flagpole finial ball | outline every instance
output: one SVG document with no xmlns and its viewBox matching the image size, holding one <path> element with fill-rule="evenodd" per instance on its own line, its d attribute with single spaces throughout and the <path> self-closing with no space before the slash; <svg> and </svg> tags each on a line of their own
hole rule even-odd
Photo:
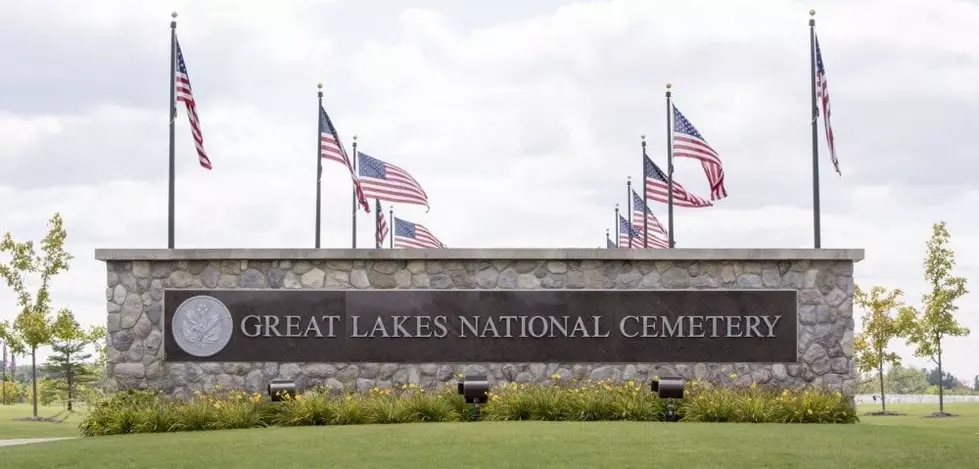
<svg viewBox="0 0 979 469">
<path fill-rule="evenodd" d="M 321 83 L 317 83 L 316 87 L 319 89 L 322 89 L 323 88 L 323 84 Z"/>
<path fill-rule="evenodd" d="M 355 142 L 356 141 L 358 137 L 356 136 L 358 135 L 353 135 L 352 138 Z"/>
<path fill-rule="evenodd" d="M 646 140 L 646 135 L 642 134 L 644 135 L 641 135 L 641 140 Z"/>
<path fill-rule="evenodd" d="M 175 11 L 171 12 L 171 18 L 176 18 L 178 15 L 179 14 Z"/>
<path fill-rule="evenodd" d="M 667 88 L 665 89 L 670 89 L 672 87 L 671 83 L 666 83 L 665 87 Z"/>
<path fill-rule="evenodd" d="M 810 16 L 814 16 L 816 13 L 817 12 L 813 9 L 810 9 L 809 12 Z"/>
</svg>

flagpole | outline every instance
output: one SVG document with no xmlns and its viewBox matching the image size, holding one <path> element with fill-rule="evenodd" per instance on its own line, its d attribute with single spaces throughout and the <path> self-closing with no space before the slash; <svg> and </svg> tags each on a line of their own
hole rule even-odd
<svg viewBox="0 0 979 469">
<path fill-rule="evenodd" d="M 609 244 L 611 243 L 609 229 L 606 229 L 606 234 L 605 232 L 606 238 L 606 243 L 605 247 L 608 248 Z"/>
<path fill-rule="evenodd" d="M 643 163 L 643 202 L 643 228 L 644 226 L 643 235 L 643 247 L 648 249 L 648 230 L 646 229 L 647 225 L 647 212 L 646 208 L 648 205 L 647 197 L 645 187 L 646 182 L 645 159 L 647 158 L 646 145 L 646 136 L 641 134 L 641 140 Z"/>
<path fill-rule="evenodd" d="M 375 248 L 379 249 L 383 247 L 383 239 L 380 238 L 380 222 L 383 215 L 382 208 L 379 199 L 375 199 L 375 208 L 376 212 L 375 217 Z"/>
<path fill-rule="evenodd" d="M 615 204 L 615 223 L 614 225 L 616 229 L 615 245 L 618 249 L 619 245 L 620 232 L 619 211 L 619 204 Z"/>
<path fill-rule="evenodd" d="M 816 69 L 814 20 L 815 10 L 809 10 L 810 18 L 809 22 L 810 44 L 811 90 L 811 122 L 812 144 L 812 165 L 813 171 L 812 175 L 813 185 L 813 203 L 814 249 L 821 249 L 821 228 L 820 205 L 819 175 L 818 152 L 818 119 L 819 111 L 817 106 L 816 83 Z"/>
<path fill-rule="evenodd" d="M 630 228 L 632 227 L 632 219 L 631 180 L 631 176 L 627 176 L 627 203 L 626 207 L 627 215 L 629 220 Z M 629 231 L 629 242 L 628 247 L 631 248 L 633 240 L 632 228 Z"/>
<path fill-rule="evenodd" d="M 355 185 L 352 190 L 352 248 L 356 249 L 357 245 L 357 213 L 358 199 Z M 352 167 L 355 177 L 357 177 L 357 168 L 358 152 L 357 148 L 358 144 L 356 135 L 353 135 L 352 140 L 353 140 L 352 147 Z"/>
<path fill-rule="evenodd" d="M 169 100 L 169 168 L 168 197 L 168 249 L 174 249 L 175 245 L 175 129 L 174 125 L 176 116 L 175 87 L 176 40 L 175 34 L 177 11 L 171 13 L 172 19 L 170 23 L 170 50 L 169 81 L 170 85 Z"/>
<path fill-rule="evenodd" d="M 668 238 L 668 244 L 671 249 L 674 247 L 674 212 L 673 175 L 674 171 L 673 158 L 672 130 L 671 127 L 672 105 L 671 96 L 671 84 L 667 82 L 665 95 L 666 97 L 666 118 L 667 136 L 668 183 L 668 225 L 669 229 Z"/>
<path fill-rule="evenodd" d="M 315 248 L 318 249 L 321 247 L 321 186 L 322 164 L 322 122 L 321 115 L 323 111 L 322 102 L 323 96 L 322 87 L 322 83 L 317 83 L 318 108 L 317 113 L 318 130 L 317 135 L 317 153 L 316 157 L 317 165 L 315 212 Z"/>
<path fill-rule="evenodd" d="M 389 230 L 390 235 L 389 240 L 390 238 L 390 248 L 393 249 L 393 241 L 395 229 L 395 223 L 393 213 L 393 205 L 389 210 L 389 217 L 391 226 Z"/>
</svg>

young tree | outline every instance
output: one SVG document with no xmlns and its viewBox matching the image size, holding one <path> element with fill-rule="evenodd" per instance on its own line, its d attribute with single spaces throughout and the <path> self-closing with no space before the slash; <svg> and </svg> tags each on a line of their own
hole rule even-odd
<svg viewBox="0 0 979 469">
<path fill-rule="evenodd" d="M 91 354 L 85 352 L 85 348 L 89 345 L 104 338 L 104 328 L 96 327 L 84 332 L 69 309 L 61 309 L 53 325 L 51 346 L 54 353 L 41 368 L 53 381 L 53 388 L 56 392 L 65 396 L 68 411 L 73 411 L 73 401 L 77 393 L 78 386 L 91 382 L 94 378 L 94 372 L 86 361 L 91 358 Z"/>
<path fill-rule="evenodd" d="M 12 324 L 5 321 L 0 324 L 0 339 L 4 339 L 15 354 L 20 354 L 29 351 L 31 356 L 33 417 L 38 419 L 37 406 L 37 377 L 36 356 L 37 348 L 48 343 L 52 332 L 51 306 L 49 290 L 51 280 L 56 275 L 68 269 L 68 263 L 73 257 L 63 248 L 67 236 L 60 214 L 56 213 L 49 221 L 49 231 L 39 244 L 41 253 L 37 253 L 33 241 L 16 242 L 8 231 L 0 242 L 0 253 L 5 253 L 10 256 L 7 262 L 0 261 L 0 276 L 15 293 L 20 310 Z M 33 296 L 29 290 L 31 276 L 36 276 L 36 289 Z"/>
<path fill-rule="evenodd" d="M 862 318 L 863 330 L 855 339 L 856 359 L 857 366 L 860 371 L 867 372 L 876 371 L 879 383 L 881 411 L 886 412 L 884 376 L 885 364 L 896 365 L 900 364 L 900 357 L 895 353 L 888 351 L 888 343 L 893 339 L 903 335 L 904 331 L 896 316 L 892 316 L 892 312 L 897 312 L 902 305 L 900 298 L 903 293 L 900 289 L 891 290 L 880 286 L 874 286 L 867 292 L 856 285 L 854 292 L 854 302 L 864 310 L 864 314 Z"/>
<path fill-rule="evenodd" d="M 916 356 L 929 358 L 936 364 L 939 376 L 943 376 L 942 349 L 942 342 L 945 337 L 959 337 L 969 335 L 970 331 L 959 324 L 954 315 L 958 308 L 955 302 L 966 293 L 966 278 L 952 275 L 952 269 L 955 264 L 954 253 L 948 246 L 950 235 L 944 222 L 933 224 L 933 233 L 926 245 L 926 256 L 923 264 L 929 289 L 922 297 L 922 307 L 921 311 L 909 306 L 902 307 L 899 315 L 902 326 L 908 331 L 907 340 L 908 344 L 914 346 Z M 943 386 L 939 386 L 939 415 L 949 415 L 944 412 Z"/>
</svg>

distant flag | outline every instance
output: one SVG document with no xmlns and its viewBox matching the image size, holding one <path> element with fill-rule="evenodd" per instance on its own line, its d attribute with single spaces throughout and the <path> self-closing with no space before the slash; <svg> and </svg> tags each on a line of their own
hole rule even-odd
<svg viewBox="0 0 979 469">
<path fill-rule="evenodd" d="M 352 161 L 348 156 L 340 140 L 339 135 L 334 125 L 323 107 L 320 107 L 319 125 L 320 139 L 320 155 L 322 158 L 338 162 L 346 166 L 350 174 L 356 194 L 358 203 L 365 212 L 370 213 L 370 206 L 361 183 L 354 172 L 352 165 Z"/>
<path fill-rule="evenodd" d="M 606 232 L 606 248 L 608 249 L 612 249 L 617 248 L 615 244 L 611 239 L 608 232 Z"/>
<path fill-rule="evenodd" d="M 390 164 L 359 151 L 358 158 L 358 172 L 364 192 L 368 197 L 390 202 L 420 205 L 429 207 L 427 195 L 418 182 L 405 170 L 397 166 Z"/>
<path fill-rule="evenodd" d="M 203 138 L 200 124 L 197 112 L 196 103 L 192 93 L 191 85 L 184 58 L 178 42 L 174 35 L 174 39 L 176 50 L 176 65 L 174 78 L 175 88 L 175 101 L 185 103 L 185 104 L 193 138 L 199 159 L 199 164 L 204 168 L 210 170 L 212 166 L 211 162 L 206 154 L 203 144 Z M 175 119 L 175 115 L 170 118 Z"/>
<path fill-rule="evenodd" d="M 648 233 L 648 246 L 654 248 L 669 248 L 668 240 L 669 238 L 667 231 L 662 225 L 658 219 L 646 205 L 641 196 L 634 189 L 632 192 L 632 222 L 637 228 L 640 234 L 640 247 L 643 243 L 643 223 L 647 224 L 645 229 Z"/>
<path fill-rule="evenodd" d="M 818 99 L 821 104 L 824 129 L 832 163 L 836 172 L 841 176 L 841 173 L 835 149 L 835 142 L 830 120 L 831 113 L 830 106 L 830 101 L 825 70 L 818 39 L 814 35 L 816 66 L 816 91 Z"/>
<path fill-rule="evenodd" d="M 721 161 L 715 150 L 710 146 L 699 132 L 679 110 L 673 105 L 674 128 L 673 133 L 673 156 L 700 160 L 707 177 L 711 190 L 711 200 L 719 200 L 728 196 L 724 184 L 724 173 Z"/>
<path fill-rule="evenodd" d="M 619 217 L 619 235 L 618 246 L 622 248 L 642 248 L 642 239 L 641 235 L 635 226 L 630 225 L 629 221 L 620 214 Z M 630 243 L 630 232 L 631 234 L 631 246 Z"/>
<path fill-rule="evenodd" d="M 394 227 L 394 248 L 443 248 L 446 246 L 424 226 L 420 224 L 410 222 L 394 217 L 393 221 Z"/>
<path fill-rule="evenodd" d="M 664 172 L 647 156 L 644 157 L 645 175 L 645 193 L 647 198 L 664 203 L 668 203 L 668 179 Z M 711 207 L 712 203 L 702 198 L 688 192 L 675 180 L 673 182 L 673 191 L 674 205 L 680 207 L 696 208 L 703 207 Z"/>
<path fill-rule="evenodd" d="M 376 247 L 379 248 L 383 247 L 384 243 L 388 236 L 389 232 L 389 227 L 381 206 L 380 200 L 375 199 L 376 205 Z"/>
</svg>

